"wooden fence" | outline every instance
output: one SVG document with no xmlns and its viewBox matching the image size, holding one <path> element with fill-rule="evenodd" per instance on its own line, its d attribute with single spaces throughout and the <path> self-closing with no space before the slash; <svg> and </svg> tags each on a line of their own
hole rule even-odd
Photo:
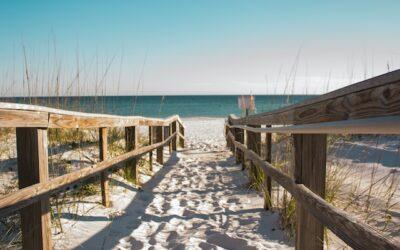
<svg viewBox="0 0 400 250">
<path fill-rule="evenodd" d="M 227 121 L 225 131 L 228 145 L 235 154 L 237 163 L 245 163 L 244 157 L 262 169 L 266 177 L 264 184 L 268 193 L 264 197 L 271 197 L 271 179 L 275 181 L 289 192 L 297 200 L 296 211 L 296 249 L 323 249 L 324 235 L 324 227 L 328 228 L 351 247 L 355 249 L 400 249 L 400 242 L 385 237 L 376 230 L 346 212 L 335 207 L 324 200 L 326 175 L 326 158 L 327 134 L 400 134 L 400 69 L 386 74 L 363 81 L 304 102 L 270 112 L 262 113 L 242 118 L 230 115 Z M 294 163 L 293 176 L 289 176 L 271 165 L 271 133 L 283 133 L 292 135 L 294 144 Z M 261 158 L 261 133 L 266 133 L 265 151 L 267 155 Z M 265 203 L 266 210 L 271 207 L 270 198 Z"/>
<path fill-rule="evenodd" d="M 132 167 L 133 178 L 138 180 L 139 176 L 137 171 L 136 158 L 149 153 L 152 167 L 152 151 L 157 150 L 157 162 L 163 165 L 163 148 L 168 145 L 170 150 L 177 150 L 177 144 L 184 148 L 184 126 L 178 115 L 165 119 L 158 119 L 139 117 L 132 117 L 74 112 L 30 105 L 7 103 L 0 103 L 0 127 L 9 127 L 16 128 L 19 191 L 0 197 L 0 217 L 19 210 L 21 217 L 22 244 L 24 249 L 51 249 L 52 245 L 50 228 L 51 224 L 50 215 L 49 197 L 54 194 L 65 191 L 70 187 L 91 177 L 100 175 L 103 206 L 110 207 L 109 190 L 109 183 L 108 170 L 122 167 L 124 162 L 129 162 L 129 167 Z M 49 180 L 48 165 L 48 141 L 47 136 L 49 128 L 63 128 L 67 129 L 78 128 L 87 129 L 96 127 L 99 131 L 99 149 L 101 162 Z M 112 127 L 125 127 L 126 153 L 113 158 L 107 159 L 107 130 Z M 138 126 L 149 126 L 149 146 L 138 147 Z"/>
</svg>

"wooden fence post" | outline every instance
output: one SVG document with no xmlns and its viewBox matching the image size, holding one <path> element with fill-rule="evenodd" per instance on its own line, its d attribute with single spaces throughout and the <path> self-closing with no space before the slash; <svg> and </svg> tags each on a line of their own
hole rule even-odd
<svg viewBox="0 0 400 250">
<path fill-rule="evenodd" d="M 244 144 L 246 145 L 247 149 L 251 149 L 250 141 L 251 139 L 251 132 L 247 130 L 244 130 L 245 138 Z M 242 171 L 244 171 L 245 170 L 247 166 L 248 160 L 245 154 L 244 155 L 242 166 Z"/>
<path fill-rule="evenodd" d="M 18 172 L 19 188 L 21 189 L 37 183 L 47 181 L 49 177 L 48 166 L 48 148 L 47 129 L 41 128 L 16 128 L 16 134 L 17 140 Z M 49 198 L 46 197 L 20 210 L 21 219 L 22 245 L 23 249 L 52 249 L 51 228 Z"/>
<path fill-rule="evenodd" d="M 272 181 L 270 176 L 266 175 L 264 176 L 265 180 L 264 179 L 265 183 L 264 182 L 265 188 L 265 192 L 264 209 L 269 211 L 272 207 L 272 191 Z M 265 159 L 268 163 L 272 163 L 272 137 L 271 133 L 266 133 L 265 150 Z M 266 127 L 271 127 L 271 125 L 266 125 Z"/>
<path fill-rule="evenodd" d="M 126 151 L 128 152 L 137 149 L 138 137 L 138 132 L 136 127 L 134 126 L 130 126 L 132 127 L 125 127 L 125 133 Z M 137 159 L 136 158 L 130 160 L 126 162 L 125 174 L 130 178 L 135 181 L 136 185 L 140 186 L 139 179 L 137 164 Z"/>
<path fill-rule="evenodd" d="M 234 154 L 235 154 L 235 146 L 234 142 L 231 141 L 229 145 L 230 147 L 231 152 Z M 230 128 L 228 131 L 232 132 L 231 133 L 234 137 L 235 139 L 236 137 L 235 128 Z"/>
<path fill-rule="evenodd" d="M 325 194 L 326 168 L 326 154 L 327 138 L 325 134 L 306 135 L 304 134 L 294 134 L 294 154 L 295 158 L 294 179 L 296 183 L 305 185 L 307 187 L 316 194 L 324 198 Z M 296 249 L 301 249 L 322 250 L 324 239 L 323 225 L 302 207 L 298 201 L 296 207 L 296 216 L 297 220 L 296 225 Z"/>
<path fill-rule="evenodd" d="M 256 154 L 261 156 L 261 133 L 251 132 L 252 131 L 247 131 L 247 148 L 255 152 Z M 255 165 L 252 161 L 250 161 L 251 173 L 255 174 L 253 175 L 255 176 L 250 176 L 250 183 L 256 183 L 257 180 L 259 176 L 258 175 L 257 169 Z M 247 126 L 257 128 L 262 127 L 259 125 L 249 125 Z"/>
<path fill-rule="evenodd" d="M 228 136 L 229 128 L 228 130 L 228 126 L 226 123 L 224 129 L 226 140 L 226 147 L 229 148 L 230 148 L 230 140 Z"/>
<path fill-rule="evenodd" d="M 184 137 L 185 135 L 185 131 L 184 127 L 180 124 L 179 129 L 180 133 L 182 136 L 179 141 L 180 141 L 180 147 L 183 148 L 185 147 L 185 141 Z"/>
<path fill-rule="evenodd" d="M 107 139 L 108 129 L 106 128 L 99 128 L 99 155 L 100 161 L 103 161 L 107 159 L 107 150 L 108 144 Z M 108 207 L 110 206 L 109 189 L 109 182 L 108 171 L 105 171 L 101 173 L 101 184 L 102 202 L 103 206 Z"/>
<path fill-rule="evenodd" d="M 152 145 L 154 140 L 153 139 L 154 135 L 153 131 L 153 127 L 151 126 L 149 126 L 149 145 Z M 149 170 L 152 171 L 153 171 L 153 153 L 152 149 L 149 153 L 149 167 L 150 165 Z"/>
<path fill-rule="evenodd" d="M 175 121 L 171 123 L 171 134 L 175 134 L 173 133 L 177 132 L 177 121 Z M 177 150 L 177 136 L 175 136 L 172 140 L 172 150 L 175 151 Z"/>
<path fill-rule="evenodd" d="M 170 136 L 171 132 L 171 125 L 167 126 L 165 126 L 164 129 L 163 140 L 167 139 Z M 172 153 L 172 142 L 171 140 L 168 144 L 168 148 L 170 156 Z"/>
<path fill-rule="evenodd" d="M 156 143 L 164 141 L 163 140 L 163 126 L 156 126 L 155 129 L 155 135 Z M 163 146 L 156 149 L 157 157 L 157 162 L 162 165 L 163 165 L 164 161 L 163 160 L 163 151 L 164 147 Z"/>
<path fill-rule="evenodd" d="M 235 141 L 239 142 L 243 144 L 244 142 L 244 133 L 243 129 L 237 128 L 234 129 L 235 133 Z M 236 164 L 243 163 L 243 157 L 244 153 L 239 149 L 237 147 L 236 152 Z"/>
</svg>

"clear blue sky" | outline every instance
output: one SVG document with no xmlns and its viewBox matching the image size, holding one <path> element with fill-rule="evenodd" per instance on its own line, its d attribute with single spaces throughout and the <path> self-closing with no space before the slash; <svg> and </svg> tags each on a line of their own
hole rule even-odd
<svg viewBox="0 0 400 250">
<path fill-rule="evenodd" d="M 400 1 L 258 1 L 254 0 L 230 1 L 217 0 L 179 1 L 93 1 L 24 1 L 20 0 L 10 1 L 2 0 L 0 4 L 0 87 L 3 95 L 27 95 L 26 82 L 30 81 L 31 95 L 56 91 L 56 72 L 59 76 L 61 94 L 74 93 L 87 94 L 101 93 L 112 94 L 162 94 L 203 93 L 218 94 L 241 93 L 320 93 L 340 87 L 360 79 L 400 68 Z M 24 46 L 30 80 L 24 80 Z M 79 84 L 76 78 L 79 64 Z"/>
</svg>

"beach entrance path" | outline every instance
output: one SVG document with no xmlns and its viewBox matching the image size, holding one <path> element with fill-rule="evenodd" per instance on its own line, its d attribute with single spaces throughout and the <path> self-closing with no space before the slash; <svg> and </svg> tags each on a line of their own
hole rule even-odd
<svg viewBox="0 0 400 250">
<path fill-rule="evenodd" d="M 131 249 L 252 249 L 284 249 L 291 248 L 291 244 L 279 228 L 278 214 L 263 210 L 263 199 L 261 195 L 247 188 L 248 179 L 240 166 L 235 164 L 234 159 L 224 145 L 225 141 L 222 135 L 223 119 L 214 119 L 206 120 L 185 120 L 187 144 L 185 149 L 173 154 L 156 175 L 143 186 L 143 191 L 137 193 L 120 215 L 99 225 L 102 229 L 97 228 L 97 233 L 80 231 L 74 230 L 76 237 L 83 237 L 87 233 L 88 238 L 79 244 L 76 248 Z M 121 199 L 121 203 L 125 202 L 123 197 L 113 196 L 114 207 L 122 206 L 117 199 Z M 211 132 L 208 128 L 215 128 Z"/>
</svg>

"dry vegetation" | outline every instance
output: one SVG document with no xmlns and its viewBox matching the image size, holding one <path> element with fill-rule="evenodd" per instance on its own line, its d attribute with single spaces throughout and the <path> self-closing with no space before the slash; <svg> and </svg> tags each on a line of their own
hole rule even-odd
<svg viewBox="0 0 400 250">
<path fill-rule="evenodd" d="M 25 103 L 69 110 L 101 113 L 106 110 L 103 95 L 118 94 L 120 90 L 121 68 L 123 64 L 123 56 L 121 52 L 119 68 L 114 68 L 117 55 L 107 58 L 102 58 L 97 55 L 89 59 L 80 54 L 79 48 L 76 52 L 76 58 L 72 58 L 73 62 L 69 64 L 62 60 L 57 48 L 56 37 L 52 36 L 49 42 L 48 54 L 43 62 L 34 57 L 34 53 L 23 44 L 21 48 L 22 60 L 19 64 L 15 57 L 10 68 L 6 68 L 0 79 L 2 86 L 0 95 L 1 101 Z M 48 129 L 49 147 L 49 173 L 52 178 L 95 164 L 99 160 L 98 137 L 98 129 Z M 100 189 L 99 178 L 93 178 L 69 191 L 51 198 L 53 232 L 63 232 L 60 216 L 66 210 L 78 216 L 86 212 L 76 204 L 89 195 L 100 195 Z M 16 191 L 18 187 L 15 128 L 0 128 L 0 138 L 2 142 L 0 146 L 0 194 L 5 195 Z M 4 218 L 0 218 L 0 248 L 19 246 L 21 239 L 19 216 L 17 213 Z M 124 128 L 110 128 L 108 132 L 108 152 L 110 158 L 125 152 Z M 135 185 L 135 180 L 131 179 L 130 169 L 125 167 L 125 171 L 114 171 L 113 176 L 126 178 L 128 183 Z M 138 161 L 139 170 L 147 172 L 148 161 L 143 158 Z M 111 112 L 116 108 L 113 102 L 106 109 Z M 149 142 L 144 138 L 139 138 L 139 144 L 143 145 Z M 93 95 L 92 99 L 84 99 L 87 94 Z M 139 78 L 137 88 L 141 84 Z M 13 96 L 25 96 L 19 98 Z"/>
<path fill-rule="evenodd" d="M 95 164 L 99 160 L 98 139 L 98 131 L 94 129 L 88 129 L 84 130 L 76 129 L 49 129 L 49 170 L 51 178 L 75 171 L 81 168 Z M 101 196 L 99 178 L 96 177 L 75 186 L 67 192 L 53 196 L 50 201 L 51 205 L 52 231 L 57 234 L 63 232 L 61 219 L 66 210 L 68 215 L 73 215 L 77 218 L 87 213 L 79 203 L 89 196 Z M 2 129 L 0 136 L 3 142 L 0 153 L 1 160 L 0 163 L 0 190 L 2 196 L 16 191 L 18 187 L 15 134 L 15 129 Z M 18 213 L 0 219 L 0 248 L 17 247 L 21 244 L 20 219 Z M 110 128 L 108 135 L 108 140 L 109 144 L 108 151 L 110 157 L 116 156 L 125 152 L 124 128 Z M 126 170 L 118 170 L 113 173 L 114 178 L 125 178 L 127 182 L 136 185 L 135 180 L 131 179 Z M 143 158 L 138 161 L 139 170 L 149 173 L 147 159 Z M 143 145 L 148 144 L 148 140 L 140 136 L 138 144 Z"/>
<path fill-rule="evenodd" d="M 364 169 L 356 168 L 349 162 L 337 161 L 331 158 L 327 165 L 326 194 L 326 200 L 338 207 L 355 215 L 389 237 L 400 237 L 399 171 L 395 168 L 391 171 L 382 171 L 378 160 Z M 91 62 L 82 65 L 78 62 L 81 57 L 77 51 L 77 63 L 76 68 L 71 75 L 62 75 L 61 69 L 62 61 L 57 56 L 57 50 L 54 42 L 53 48 L 49 50 L 49 58 L 46 64 L 49 68 L 33 71 L 29 58 L 23 46 L 24 64 L 21 79 L 12 74 L 2 79 L 5 87 L 1 96 L 15 96 L 13 90 L 20 82 L 23 87 L 26 98 L 24 102 L 32 104 L 37 104 L 66 109 L 81 110 L 80 99 L 80 94 L 85 92 L 94 82 L 95 88 L 95 96 L 101 96 L 107 94 L 107 77 L 114 58 L 100 63 L 97 55 L 96 63 Z M 98 130 L 62 129 L 49 129 L 49 169 L 52 178 L 98 162 Z M 64 232 L 61 221 L 62 211 L 67 211 L 77 217 L 86 213 L 83 208 L 78 205 L 86 196 L 100 195 L 98 178 L 94 178 L 69 191 L 55 196 L 51 198 L 53 232 L 59 233 Z M 0 133 L 0 195 L 12 193 L 18 189 L 16 151 L 15 129 L 7 128 L 1 128 Z M 281 225 L 290 236 L 294 237 L 296 217 L 295 208 L 296 204 L 293 196 L 274 182 L 271 200 L 274 209 L 281 214 Z M 292 154 L 293 144 L 291 136 L 285 135 L 273 135 L 273 165 L 288 175 L 292 174 L 293 155 Z M 20 246 L 21 240 L 19 214 L 15 214 L 0 219 L 0 248 Z M 124 132 L 123 128 L 113 128 L 108 131 L 109 151 L 109 156 L 114 157 L 125 152 Z M 329 136 L 328 140 L 329 154 L 333 154 L 345 142 L 354 142 L 360 139 L 355 136 Z M 264 190 L 263 182 L 264 176 L 262 171 L 255 167 L 249 168 L 250 187 L 260 191 Z M 331 233 L 327 229 L 325 240 L 328 247 L 345 246 Z M 102 99 L 96 97 L 90 106 L 97 111 L 104 106 Z M 149 172 L 146 159 L 141 159 L 138 163 L 140 171 Z M 124 177 L 135 185 L 128 171 L 116 171 L 116 175 Z M 46 102 L 33 96 L 54 96 L 55 98 Z M 119 79 L 112 85 L 116 87 L 115 93 L 119 93 Z M 147 139 L 141 138 L 140 144 L 144 145 L 148 143 Z M 73 101 L 62 96 L 77 96 Z M 10 97 L 2 100 L 15 101 Z M 105 65 L 103 69 L 99 69 L 99 64 Z M 374 139 L 379 140 L 379 136 Z"/>
<path fill-rule="evenodd" d="M 369 142 L 367 150 L 376 150 L 370 141 L 378 143 L 380 140 L 384 144 L 397 143 L 396 154 L 400 155 L 398 147 L 399 137 L 395 136 L 328 136 L 328 156 L 325 199 L 330 203 L 354 215 L 362 221 L 370 225 L 388 237 L 400 238 L 400 172 L 397 167 L 382 166 L 379 158 L 374 160 L 364 151 L 359 155 L 352 153 L 353 147 L 348 148 L 342 145 L 355 145 L 366 140 Z M 281 226 L 291 238 L 295 236 L 296 211 L 296 203 L 293 197 L 284 189 L 273 181 L 271 202 L 272 200 L 273 210 L 280 212 Z M 273 135 L 273 165 L 288 175 L 292 175 L 293 163 L 293 141 L 290 135 Z M 260 190 L 264 190 L 263 181 L 264 176 L 260 169 L 252 167 L 248 169 L 251 182 L 250 187 Z M 325 230 L 325 243 L 327 248 L 347 248 L 346 244 L 328 230 Z M 369 158 L 364 164 L 360 157 L 364 155 Z M 400 158 L 399 156 L 393 164 L 398 166 Z M 340 159 L 346 153 L 345 160 Z M 357 159 L 351 159 L 354 154 Z"/>
</svg>

